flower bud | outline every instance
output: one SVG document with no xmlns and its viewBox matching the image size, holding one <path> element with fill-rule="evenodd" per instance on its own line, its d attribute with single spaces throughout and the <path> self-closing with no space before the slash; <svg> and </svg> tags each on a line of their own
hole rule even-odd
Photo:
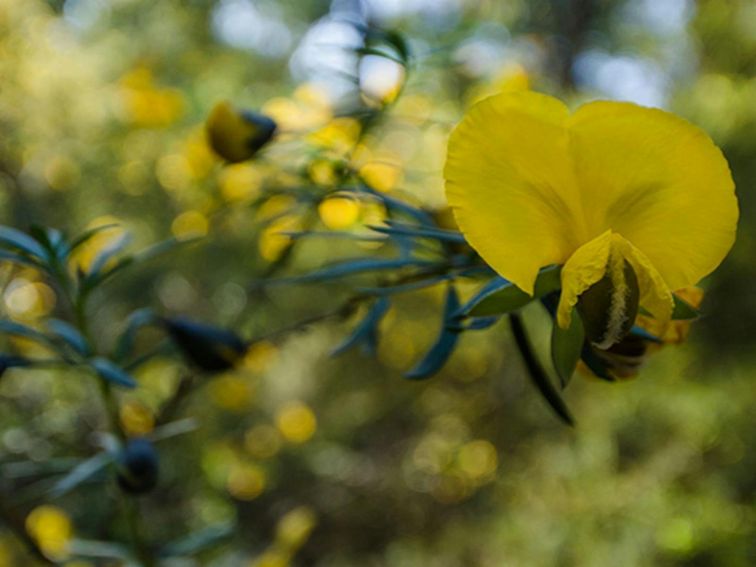
<svg viewBox="0 0 756 567">
<path fill-rule="evenodd" d="M 167 331 L 174 343 L 188 361 L 200 369 L 207 372 L 219 372 L 231 369 L 245 353 L 247 349 L 246 343 L 232 331 L 195 322 L 182 317 L 164 318 L 162 321 Z"/>
<path fill-rule="evenodd" d="M 159 460 L 157 452 L 149 440 L 142 438 L 135 438 L 128 441 L 118 460 L 119 468 L 117 479 L 120 487 L 123 491 L 132 494 L 141 494 L 151 491 L 157 485 L 159 466 Z"/>
<path fill-rule="evenodd" d="M 266 144 L 271 140 L 277 129 L 276 122 L 264 115 L 248 111 L 241 111 L 235 108 L 227 101 L 222 101 L 215 106 L 208 117 L 205 125 L 208 143 L 215 153 L 226 161 L 233 163 L 244 161 L 250 159 Z"/>
</svg>

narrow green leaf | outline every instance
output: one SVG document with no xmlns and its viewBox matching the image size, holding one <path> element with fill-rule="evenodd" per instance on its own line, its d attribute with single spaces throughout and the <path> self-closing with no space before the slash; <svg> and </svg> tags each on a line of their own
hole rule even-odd
<svg viewBox="0 0 756 567">
<path fill-rule="evenodd" d="M 41 332 L 20 323 L 8 320 L 0 320 L 0 333 L 27 338 L 44 346 L 58 348 L 49 337 Z"/>
<path fill-rule="evenodd" d="M 570 327 L 567 329 L 562 329 L 554 320 L 551 338 L 551 353 L 553 365 L 560 380 L 563 388 L 567 386 L 574 372 L 581 355 L 585 339 L 585 332 L 582 321 L 576 310 L 573 310 Z"/>
<path fill-rule="evenodd" d="M 574 425 L 574 420 L 569 410 L 538 360 L 533 349 L 521 318 L 519 314 L 514 313 L 509 315 L 510 326 L 517 346 L 523 358 L 529 376 L 544 399 L 562 421 L 569 425 Z"/>
<path fill-rule="evenodd" d="M 118 385 L 129 388 L 133 388 L 137 386 L 136 380 L 123 369 L 114 363 L 102 357 L 96 357 L 89 361 L 90 366 L 94 369 L 101 378 Z"/>
<path fill-rule="evenodd" d="M 195 532 L 169 543 L 162 548 L 160 555 L 164 557 L 170 557 L 191 556 L 211 548 L 222 543 L 233 536 L 235 529 L 234 523 L 221 523 Z"/>
<path fill-rule="evenodd" d="M 13 248 L 41 260 L 46 260 L 46 252 L 44 247 L 32 237 L 16 229 L 5 226 L 0 226 L 0 246 Z"/>
<path fill-rule="evenodd" d="M 85 357 L 91 355 L 91 348 L 88 342 L 85 338 L 75 327 L 64 321 L 57 319 L 49 319 L 47 323 L 48 328 L 54 335 L 58 337 L 69 346 L 78 354 Z"/>
<path fill-rule="evenodd" d="M 143 327 L 153 323 L 157 320 L 154 312 L 146 307 L 135 311 L 129 315 L 126 326 L 117 341 L 113 357 L 117 361 L 123 361 L 132 353 L 138 331 Z"/>
<path fill-rule="evenodd" d="M 83 460 L 73 468 L 50 489 L 49 494 L 50 498 L 58 498 L 69 492 L 88 480 L 107 466 L 113 462 L 113 456 L 107 452 L 101 452 L 88 459 Z"/>
<path fill-rule="evenodd" d="M 559 289 L 561 285 L 559 266 L 551 266 L 541 270 L 535 284 L 533 297 L 529 295 L 510 282 L 500 277 L 496 278 L 478 292 L 460 311 L 460 315 L 467 316 L 487 316 L 508 313 L 523 307 L 532 301 Z"/>
</svg>

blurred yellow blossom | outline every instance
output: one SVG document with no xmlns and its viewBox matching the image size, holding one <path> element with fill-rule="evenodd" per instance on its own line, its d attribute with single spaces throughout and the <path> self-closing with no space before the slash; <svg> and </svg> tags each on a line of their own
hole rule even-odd
<svg viewBox="0 0 756 567">
<path fill-rule="evenodd" d="M 295 444 L 303 443 L 309 440 L 315 433 L 317 426 L 317 420 L 311 408 L 302 402 L 296 401 L 288 403 L 279 409 L 276 415 L 276 424 L 283 437 L 288 441 Z"/>
<path fill-rule="evenodd" d="M 61 191 L 70 189 L 80 180 L 81 176 L 80 168 L 76 161 L 66 155 L 56 154 L 51 157 L 44 166 L 43 174 L 46 182 L 53 189 Z"/>
<path fill-rule="evenodd" d="M 234 374 L 227 374 L 216 378 L 210 383 L 210 392 L 211 398 L 217 406 L 225 410 L 233 412 L 243 412 L 248 408 L 252 398 L 253 392 L 253 388 L 245 379 L 238 375 Z"/>
<path fill-rule="evenodd" d="M 294 92 L 292 98 L 276 97 L 266 102 L 262 108 L 262 112 L 274 119 L 284 131 L 305 131 L 322 126 L 332 118 L 331 109 L 327 94 L 320 88 L 312 84 L 306 83 L 297 88 Z"/>
<path fill-rule="evenodd" d="M 281 436 L 276 428 L 270 425 L 264 424 L 260 424 L 251 428 L 245 433 L 244 442 L 245 448 L 250 455 L 257 459 L 267 459 L 277 454 L 281 447 L 282 443 Z"/>
<path fill-rule="evenodd" d="M 318 207 L 318 212 L 321 220 L 326 227 L 332 230 L 341 230 L 350 228 L 358 221 L 360 213 L 360 204 L 353 198 L 345 196 L 334 196 L 326 199 L 321 202 Z"/>
<path fill-rule="evenodd" d="M 35 540 L 42 551 L 47 557 L 55 561 L 63 560 L 68 554 L 70 541 L 73 535 L 73 528 L 68 515 L 60 508 L 49 505 L 43 505 L 34 509 L 26 518 L 26 529 L 30 536 Z"/>
<path fill-rule="evenodd" d="M 238 463 L 232 466 L 227 479 L 226 487 L 230 495 L 239 500 L 247 501 L 255 499 L 264 491 L 267 481 L 265 471 L 260 467 L 254 464 Z"/>
<path fill-rule="evenodd" d="M 125 432 L 130 436 L 143 436 L 151 432 L 154 427 L 154 416 L 151 410 L 143 404 L 135 400 L 131 400 L 123 404 L 120 409 L 119 415 L 121 423 Z"/>
<path fill-rule="evenodd" d="M 56 294 L 47 284 L 37 281 L 32 281 L 26 277 L 20 276 L 10 281 L 6 286 L 3 296 L 4 303 L 9 315 L 15 319 L 35 319 L 49 314 L 54 308 L 56 304 Z"/>
<path fill-rule="evenodd" d="M 359 137 L 361 129 L 361 125 L 356 119 L 349 117 L 340 117 L 332 120 L 322 127 L 309 135 L 306 139 L 313 145 L 330 150 L 337 155 L 343 155 L 353 149 Z"/>
<path fill-rule="evenodd" d="M 301 230 L 301 219 L 295 215 L 285 215 L 273 221 L 263 230 L 258 243 L 258 248 L 263 259 L 270 262 L 276 261 L 287 248 L 291 242 L 291 237 L 285 233 Z"/>
<path fill-rule="evenodd" d="M 248 201 L 257 196 L 260 190 L 264 177 L 262 172 L 258 166 L 248 163 L 240 163 L 238 164 L 231 164 L 224 168 L 219 177 L 220 192 L 224 199 L 229 202 L 241 202 Z"/>
<path fill-rule="evenodd" d="M 245 357 L 242 363 L 242 367 L 256 373 L 263 373 L 274 363 L 278 356 L 279 350 L 272 342 L 265 340 L 261 340 L 250 345 L 247 350 Z"/>
<path fill-rule="evenodd" d="M 171 231 L 178 240 L 182 240 L 205 236 L 208 232 L 209 228 L 209 222 L 206 216 L 201 212 L 194 210 L 189 210 L 178 215 L 171 224 Z"/>
<path fill-rule="evenodd" d="M 489 441 L 480 439 L 468 442 L 459 449 L 458 458 L 459 467 L 463 474 L 473 481 L 490 480 L 498 467 L 498 460 L 496 448 Z"/>
<path fill-rule="evenodd" d="M 146 67 L 142 66 L 134 69 L 122 77 L 119 82 L 123 116 L 126 121 L 142 127 L 165 127 L 179 119 L 183 113 L 185 104 L 183 96 L 179 90 L 170 88 L 162 88 L 156 85 L 152 71 Z"/>
<path fill-rule="evenodd" d="M 313 510 L 306 506 L 300 506 L 290 511 L 283 516 L 279 522 L 276 529 L 276 543 L 286 549 L 294 551 L 299 548 L 306 542 L 317 523 L 317 519 Z"/>
</svg>

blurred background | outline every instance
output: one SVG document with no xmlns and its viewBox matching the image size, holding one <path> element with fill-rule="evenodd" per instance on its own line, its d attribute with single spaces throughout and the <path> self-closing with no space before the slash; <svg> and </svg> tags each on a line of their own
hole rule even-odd
<svg viewBox="0 0 756 567">
<path fill-rule="evenodd" d="M 293 249 L 280 231 L 308 227 L 359 232 L 385 215 L 379 205 L 339 199 L 315 203 L 306 199 L 335 183 L 334 156 L 344 159 L 377 189 L 434 211 L 444 207 L 442 173 L 447 133 L 471 103 L 497 91 L 530 88 L 559 96 L 573 106 L 597 97 L 671 109 L 707 130 L 730 161 L 742 209 L 737 244 L 719 271 L 705 282 L 704 314 L 686 344 L 659 351 L 636 380 L 613 384 L 576 377 L 565 396 L 579 423 L 572 430 L 556 420 L 529 384 L 504 325 L 468 337 L 439 376 L 416 384 L 400 377 L 435 339 L 444 286 L 402 295 L 386 318 L 376 359 L 353 352 L 338 358 L 328 356 L 355 321 L 328 321 L 256 343 L 239 369 L 207 381 L 180 411 L 200 424 L 194 431 L 158 443 L 161 466 L 159 488 L 138 500 L 146 539 L 164 544 L 196 532 L 224 537 L 166 565 L 329 566 L 749 566 L 756 563 L 756 465 L 754 403 L 756 304 L 754 251 L 756 187 L 756 3 L 750 0 L 74 0 L 0 0 L 0 220 L 8 226 L 50 225 L 74 234 L 94 226 L 118 222 L 81 252 L 82 265 L 119 230 L 130 229 L 138 247 L 172 236 L 206 238 L 123 275 L 92 298 L 94 333 L 106 344 L 121 330 L 126 314 L 142 306 L 235 328 L 244 336 L 263 336 L 329 310 L 354 290 L 348 284 L 276 286 L 261 294 L 252 283 L 270 273 L 302 273 L 337 257 L 368 253 L 381 242 L 317 241 Z M 9 370 L 0 381 L 0 487 L 23 487 L 26 528 L 48 557 L 65 563 L 74 540 L 125 541 L 110 482 L 94 482 L 51 502 L 40 498 L 18 463 L 52 467 L 96 452 L 91 433 L 104 427 L 95 383 L 73 372 Z M 223 98 L 274 117 L 282 131 L 277 141 L 253 162 L 223 166 L 206 145 L 202 124 L 214 104 Z M 118 399 L 122 427 L 135 436 L 148 433 L 184 369 L 176 357 L 157 357 L 138 369 L 139 388 Z M 58 309 L 59 299 L 37 272 L 1 264 L 3 317 L 33 325 Z M 396 31 L 412 55 L 410 66 L 364 49 L 367 28 Z M 35 564 L 14 535 L 0 525 L 0 567 Z M 528 307 L 538 349 L 547 348 L 546 317 Z M 355 118 L 363 108 L 382 108 L 381 121 L 362 133 Z M 117 560 L 79 559 L 69 565 L 118 565 Z"/>
</svg>

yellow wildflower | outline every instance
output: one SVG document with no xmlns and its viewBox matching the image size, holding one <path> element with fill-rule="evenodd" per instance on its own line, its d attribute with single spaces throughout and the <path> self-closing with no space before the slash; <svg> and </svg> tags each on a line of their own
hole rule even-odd
<svg viewBox="0 0 756 567">
<path fill-rule="evenodd" d="M 541 267 L 562 264 L 557 323 L 568 329 L 574 307 L 589 288 L 602 287 L 609 295 L 601 334 L 590 338 L 598 347 L 607 348 L 621 340 L 634 320 L 639 305 L 665 329 L 673 308 L 672 291 L 693 285 L 716 268 L 734 243 L 738 210 L 733 181 L 722 153 L 702 130 L 669 113 L 628 103 L 601 101 L 585 104 L 572 113 L 561 101 L 532 91 L 494 95 L 472 107 L 450 137 L 445 171 L 447 196 L 461 230 L 472 246 L 494 270 L 530 295 Z"/>
</svg>

